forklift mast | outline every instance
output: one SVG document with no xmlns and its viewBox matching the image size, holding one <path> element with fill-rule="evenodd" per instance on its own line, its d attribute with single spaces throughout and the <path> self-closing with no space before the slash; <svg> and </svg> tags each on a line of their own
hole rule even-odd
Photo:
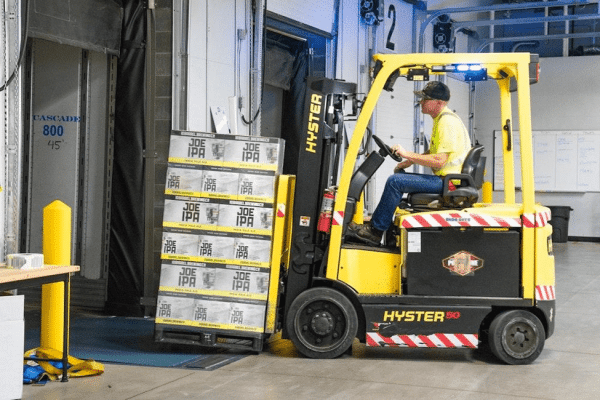
<svg viewBox="0 0 600 400">
<path fill-rule="evenodd" d="M 343 140 L 343 121 L 342 108 L 346 95 L 355 96 L 356 84 L 337 80 L 309 77 L 307 81 L 307 89 L 304 107 L 305 113 L 302 132 L 304 137 L 300 140 L 300 144 L 293 213 L 293 233 L 291 241 L 290 258 L 284 302 L 284 308 L 286 313 L 292 301 L 303 291 L 311 286 L 315 270 L 323 260 L 326 246 L 316 228 L 324 190 L 334 184 L 337 177 L 337 167 L 341 155 Z"/>
</svg>

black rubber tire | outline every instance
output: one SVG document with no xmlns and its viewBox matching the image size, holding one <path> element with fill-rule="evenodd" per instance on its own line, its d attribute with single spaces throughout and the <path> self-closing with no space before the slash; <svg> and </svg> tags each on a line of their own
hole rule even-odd
<svg viewBox="0 0 600 400">
<path fill-rule="evenodd" d="M 358 320 L 356 310 L 348 298 L 334 289 L 322 287 L 310 289 L 302 293 L 292 302 L 286 317 L 286 326 L 288 334 L 298 351 L 305 356 L 311 358 L 328 359 L 340 356 L 350 348 L 358 330 Z"/>
<path fill-rule="evenodd" d="M 539 318 L 530 312 L 525 310 L 511 310 L 502 313 L 495 317 L 490 326 L 489 331 L 489 340 L 490 348 L 493 354 L 505 363 L 513 365 L 524 365 L 532 363 L 541 353 L 543 349 L 545 341 L 545 329 Z"/>
</svg>

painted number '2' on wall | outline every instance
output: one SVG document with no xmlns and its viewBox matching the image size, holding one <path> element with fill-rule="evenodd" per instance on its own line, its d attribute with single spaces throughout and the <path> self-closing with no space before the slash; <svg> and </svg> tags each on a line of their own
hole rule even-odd
<svg viewBox="0 0 600 400">
<path fill-rule="evenodd" d="M 394 5 L 390 5 L 388 9 L 387 17 L 392 19 L 392 23 L 389 32 L 387 36 L 386 44 L 386 48 L 393 50 L 395 49 L 395 43 L 391 41 L 392 36 L 395 28 L 396 20 L 396 10 Z"/>
</svg>

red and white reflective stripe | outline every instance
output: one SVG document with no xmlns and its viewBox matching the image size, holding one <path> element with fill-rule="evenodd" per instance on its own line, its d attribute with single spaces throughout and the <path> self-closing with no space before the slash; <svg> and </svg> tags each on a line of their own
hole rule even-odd
<svg viewBox="0 0 600 400">
<path fill-rule="evenodd" d="M 541 212 L 534 214 L 523 214 L 522 218 L 524 227 L 531 228 L 543 227 L 546 226 L 550 218 L 550 212 Z"/>
<path fill-rule="evenodd" d="M 478 348 L 478 334 L 443 334 L 441 333 L 429 335 L 395 335 L 391 337 L 386 337 L 374 332 L 368 332 L 366 340 L 367 346 L 374 347 L 388 347 L 429 348 Z"/>
<path fill-rule="evenodd" d="M 344 216 L 344 212 L 342 211 L 338 211 L 333 213 L 333 225 L 341 225 L 343 224 Z"/>
<path fill-rule="evenodd" d="M 407 228 L 424 228 L 449 227 L 521 227 L 521 219 L 509 217 L 495 217 L 486 215 L 462 212 L 456 212 L 454 213 L 440 213 L 412 215 L 405 216 L 402 221 L 402 227 Z"/>
<path fill-rule="evenodd" d="M 277 217 L 281 218 L 285 217 L 285 204 L 281 203 L 278 203 L 277 208 Z"/>
<path fill-rule="evenodd" d="M 535 290 L 536 296 L 536 300 L 555 300 L 555 287 L 551 285 L 538 285 Z"/>
</svg>

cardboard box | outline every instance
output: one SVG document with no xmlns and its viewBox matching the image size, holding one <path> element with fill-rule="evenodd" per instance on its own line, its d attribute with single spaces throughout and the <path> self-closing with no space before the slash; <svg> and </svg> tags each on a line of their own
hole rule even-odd
<svg viewBox="0 0 600 400">
<path fill-rule="evenodd" d="M 205 166 L 203 170 L 201 195 L 204 196 L 214 198 L 224 198 L 237 199 L 237 192 L 239 181 L 239 172 L 231 168 L 219 167 Z"/>
<path fill-rule="evenodd" d="M 169 164 L 167 170 L 167 178 L 165 188 L 165 193 L 168 194 L 188 196 L 200 197 L 203 190 L 203 171 L 202 166 L 179 164 Z"/>
<path fill-rule="evenodd" d="M 223 200 L 219 207 L 218 229 L 226 231 L 258 234 L 267 235 L 271 235 L 273 222 L 273 204 L 262 202 L 254 202 L 234 200 Z"/>
<path fill-rule="evenodd" d="M 235 265 L 189 262 L 170 260 L 163 260 L 161 267 L 160 284 L 160 292 L 167 292 L 193 293 L 216 296 L 247 298 L 266 300 L 269 280 L 269 270 L 265 268 Z"/>
<path fill-rule="evenodd" d="M 0 400 L 18 399 L 22 398 L 23 386 L 23 364 L 24 342 L 24 296 L 20 295 L 16 296 L 0 296 L 0 353 L 2 356 L 0 364 Z"/>
<path fill-rule="evenodd" d="M 230 166 L 235 164 L 242 168 L 249 168 L 266 169 L 280 173 L 282 169 L 283 163 L 284 142 L 282 139 L 265 137 L 247 136 L 226 136 L 225 144 L 225 165 Z"/>
<path fill-rule="evenodd" d="M 170 144 L 168 161 L 176 163 L 189 163 L 205 165 L 222 165 L 224 160 L 225 138 L 215 134 L 199 132 L 179 131 L 172 131 L 170 138 Z"/>
<path fill-rule="evenodd" d="M 156 323 L 211 328 L 225 330 L 242 330 L 254 332 L 263 332 L 266 304 L 262 301 L 213 297 L 198 295 L 163 292 L 159 292 L 157 303 Z"/>
<path fill-rule="evenodd" d="M 219 208 L 220 204 L 214 200 L 206 198 L 202 198 L 183 196 L 178 196 L 166 195 L 165 200 L 163 218 L 163 226 L 168 227 L 177 227 L 193 229 L 216 229 L 218 224 L 219 212 Z"/>
<path fill-rule="evenodd" d="M 173 131 L 171 135 L 164 210 L 161 272 L 157 306 L 156 323 L 195 327 L 253 332 L 263 332 L 269 281 L 269 267 L 273 218 L 273 206 L 276 177 L 282 170 L 284 141 L 276 138 L 241 136 L 185 131 Z"/>
<path fill-rule="evenodd" d="M 177 228 L 164 228 L 161 250 L 161 259 L 227 264 L 235 264 L 262 267 L 269 267 L 271 242 L 270 236 L 214 231 L 195 231 Z"/>
<path fill-rule="evenodd" d="M 233 259 L 239 264 L 244 265 L 268 266 L 270 260 L 271 242 L 271 238 L 267 236 L 249 235 L 240 234 L 235 238 Z"/>
<path fill-rule="evenodd" d="M 204 232 L 199 235 L 199 260 L 205 260 L 209 262 L 213 261 L 216 262 L 226 263 L 233 258 L 233 251 L 235 242 L 235 238 L 230 236 L 223 232 Z"/>
<path fill-rule="evenodd" d="M 242 170 L 239 174 L 239 178 L 237 192 L 237 199 L 241 200 L 254 201 L 273 202 L 274 198 L 275 182 L 276 181 L 274 172 L 270 171 L 248 170 Z"/>
<path fill-rule="evenodd" d="M 161 249 L 161 254 L 162 258 L 189 259 L 193 257 L 197 257 L 199 253 L 199 236 L 188 230 L 178 229 L 164 229 L 163 233 Z"/>
</svg>

